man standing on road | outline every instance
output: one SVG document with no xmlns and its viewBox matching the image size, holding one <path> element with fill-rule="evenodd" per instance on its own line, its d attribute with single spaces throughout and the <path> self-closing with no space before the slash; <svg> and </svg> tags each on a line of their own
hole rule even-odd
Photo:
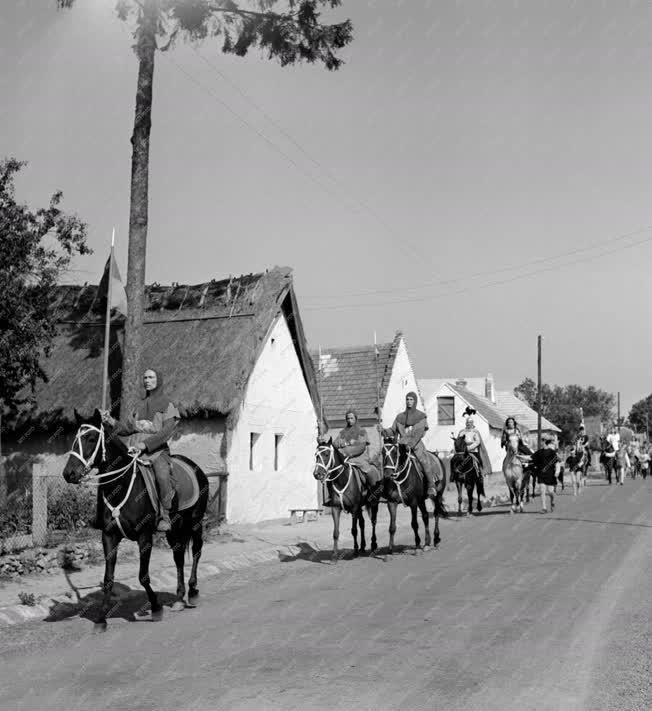
<svg viewBox="0 0 652 711">
<path fill-rule="evenodd" d="M 540 488 L 542 504 L 542 513 L 547 513 L 546 500 L 546 495 L 550 495 L 550 511 L 554 511 L 554 489 L 560 469 L 560 465 L 559 458 L 555 449 L 553 437 L 547 436 L 543 439 L 543 448 L 535 452 L 532 456 L 532 463 Z"/>
<path fill-rule="evenodd" d="M 612 446 L 615 453 L 619 452 L 620 444 L 620 435 L 616 426 L 612 426 L 610 432 L 607 436 L 607 440 Z"/>
</svg>

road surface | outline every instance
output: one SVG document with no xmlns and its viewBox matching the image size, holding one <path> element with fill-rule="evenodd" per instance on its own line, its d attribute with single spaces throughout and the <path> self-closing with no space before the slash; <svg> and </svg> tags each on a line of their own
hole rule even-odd
<svg viewBox="0 0 652 711">
<path fill-rule="evenodd" d="M 482 516 L 443 522 L 440 550 L 414 555 L 408 550 L 391 558 L 344 560 L 333 566 L 326 555 L 306 548 L 305 555 L 201 582 L 201 607 L 176 614 L 167 611 L 163 623 L 129 622 L 118 617 L 104 634 L 92 634 L 89 621 L 76 617 L 3 629 L 0 644 L 0 709 L 132 710 L 139 711 L 294 709 L 392 710 L 561 710 L 652 709 L 652 691 L 647 668 L 652 637 L 650 594 L 652 541 L 652 483 L 638 480 L 616 488 L 594 479 L 579 497 L 559 496 L 554 514 L 541 515 L 538 499 L 525 514 L 510 515 L 506 508 L 489 509 Z M 406 513 L 399 520 L 399 543 L 412 542 Z M 380 525 L 380 544 L 387 543 L 386 520 Z M 342 543 L 351 546 L 348 531 Z M 135 606 L 141 595 L 133 593 Z"/>
</svg>

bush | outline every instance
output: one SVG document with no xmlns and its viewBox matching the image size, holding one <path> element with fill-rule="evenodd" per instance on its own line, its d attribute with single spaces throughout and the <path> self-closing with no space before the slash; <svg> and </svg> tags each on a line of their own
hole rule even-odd
<svg viewBox="0 0 652 711">
<path fill-rule="evenodd" d="M 32 493 L 30 488 L 24 491 L 15 491 L 10 494 L 7 501 L 7 506 L 2 510 L 0 510 L 0 538 L 7 538 L 19 534 L 27 534 L 31 533 L 32 518 Z"/>
<path fill-rule="evenodd" d="M 68 485 L 57 481 L 55 486 L 48 487 L 48 529 L 55 530 L 75 531 L 86 526 L 95 513 L 96 499 L 96 491 L 73 485 Z"/>
</svg>

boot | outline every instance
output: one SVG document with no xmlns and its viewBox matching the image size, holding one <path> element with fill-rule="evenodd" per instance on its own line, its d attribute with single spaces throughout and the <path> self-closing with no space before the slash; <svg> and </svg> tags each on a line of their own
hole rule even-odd
<svg viewBox="0 0 652 711">
<path fill-rule="evenodd" d="M 171 530 L 170 512 L 169 508 L 161 506 L 157 528 L 157 531 L 162 532 L 167 532 Z"/>
</svg>

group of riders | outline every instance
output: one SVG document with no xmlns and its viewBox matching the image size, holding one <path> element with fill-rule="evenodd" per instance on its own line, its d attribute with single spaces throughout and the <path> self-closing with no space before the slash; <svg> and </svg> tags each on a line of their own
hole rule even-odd
<svg viewBox="0 0 652 711">
<path fill-rule="evenodd" d="M 179 412 L 165 392 L 161 373 L 149 368 L 143 375 L 145 395 L 133 415 L 121 421 L 115 420 L 108 411 L 101 412 L 103 422 L 112 427 L 115 434 L 125 437 L 130 453 L 151 465 L 159 489 L 160 505 L 157 531 L 170 531 L 170 510 L 175 492 L 169 446 L 169 441 L 180 418 Z M 408 447 L 426 481 L 426 506 L 432 513 L 442 470 L 435 460 L 435 455 L 426 449 L 423 439 L 428 429 L 427 415 L 417 408 L 418 399 L 415 392 L 409 392 L 405 399 L 405 409 L 397 414 L 391 427 L 379 430 L 382 437 L 391 438 Z M 359 424 L 357 411 L 350 407 L 345 414 L 346 425 L 331 444 L 359 471 L 368 493 L 367 499 L 370 503 L 377 502 L 383 494 L 384 483 L 378 466 L 372 462 L 368 451 L 370 443 L 366 429 Z M 501 446 L 506 449 L 510 440 L 516 436 L 518 443 L 518 454 L 526 461 L 541 484 L 556 485 L 559 467 L 552 467 L 553 458 L 550 452 L 555 452 L 554 465 L 561 463 L 554 438 L 544 437 L 544 448 L 534 453 L 527 445 L 514 417 L 508 417 L 503 428 Z M 455 437 L 455 453 L 451 460 L 452 482 L 455 477 L 455 459 L 463 453 L 476 459 L 478 497 L 485 498 L 484 477 L 492 472 L 492 467 L 485 445 L 474 421 L 475 410 L 467 407 L 465 427 Z M 626 467 L 645 474 L 649 469 L 651 457 L 646 445 L 640 446 L 636 440 L 626 445 L 622 444 L 615 426 L 603 441 L 601 460 L 618 456 L 619 450 L 626 458 Z M 589 440 L 584 425 L 580 425 L 579 432 L 572 445 L 570 458 L 583 455 L 582 466 L 586 475 L 590 464 Z M 103 513 L 102 498 L 98 496 L 98 507 L 95 527 L 102 528 Z M 318 442 L 325 444 L 331 441 L 323 425 Z M 330 492 L 325 491 L 324 505 L 331 505 Z"/>
</svg>

